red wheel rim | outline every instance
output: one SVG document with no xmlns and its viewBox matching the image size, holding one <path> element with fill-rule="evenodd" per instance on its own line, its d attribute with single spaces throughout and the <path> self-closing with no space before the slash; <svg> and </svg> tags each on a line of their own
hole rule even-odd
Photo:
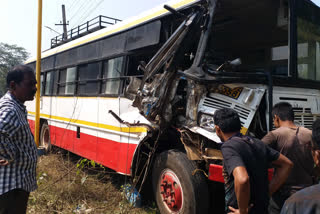
<svg viewBox="0 0 320 214">
<path fill-rule="evenodd" d="M 49 128 L 47 126 L 44 130 L 44 133 L 41 140 L 41 143 L 44 148 L 47 149 L 49 148 L 50 136 Z"/>
<path fill-rule="evenodd" d="M 162 172 L 160 179 L 160 192 L 162 199 L 163 202 L 169 211 L 174 212 L 179 212 L 183 206 L 183 192 L 180 181 L 176 175 L 172 170 L 167 169 Z"/>
</svg>

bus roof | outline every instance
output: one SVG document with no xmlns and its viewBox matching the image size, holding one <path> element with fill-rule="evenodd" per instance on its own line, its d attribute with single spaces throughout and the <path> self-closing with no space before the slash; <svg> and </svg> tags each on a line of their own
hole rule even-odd
<svg viewBox="0 0 320 214">
<path fill-rule="evenodd" d="M 167 2 L 133 17 L 127 19 L 114 25 L 112 25 L 97 31 L 84 36 L 59 46 L 52 49 L 49 49 L 41 53 L 41 59 L 73 48 L 105 37 L 124 31 L 142 24 L 149 21 L 160 17 L 170 12 L 163 8 L 163 5 L 166 4 L 176 9 L 181 9 L 186 7 L 202 0 L 172 0 Z M 26 63 L 30 63 L 36 61 L 35 57 L 27 60 Z"/>
</svg>

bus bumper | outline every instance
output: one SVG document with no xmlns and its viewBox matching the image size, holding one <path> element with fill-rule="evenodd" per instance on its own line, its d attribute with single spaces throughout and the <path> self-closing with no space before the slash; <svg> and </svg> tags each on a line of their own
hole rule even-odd
<svg viewBox="0 0 320 214">
<path fill-rule="evenodd" d="M 214 181 L 224 183 L 223 170 L 223 166 L 214 164 L 210 164 L 209 167 L 209 172 L 208 179 Z M 274 169 L 272 168 L 273 169 L 268 169 L 268 180 L 270 181 L 272 178 L 274 173 Z"/>
</svg>

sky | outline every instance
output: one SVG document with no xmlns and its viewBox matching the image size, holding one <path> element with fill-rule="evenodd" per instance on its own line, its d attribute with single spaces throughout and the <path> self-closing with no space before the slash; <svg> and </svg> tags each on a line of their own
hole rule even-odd
<svg viewBox="0 0 320 214">
<path fill-rule="evenodd" d="M 66 9 L 66 19 L 69 21 L 68 30 L 100 15 L 104 15 L 122 20 L 137 15 L 142 12 L 157 6 L 169 0 L 42 0 L 43 4 L 42 29 L 42 51 L 50 48 L 50 42 L 52 38 L 58 35 L 55 31 L 62 33 L 64 27 L 55 25 L 60 23 L 62 20 L 62 4 L 64 4 Z M 30 57 L 35 57 L 37 48 L 37 32 L 38 10 L 38 0 L 1 0 L 0 13 L 0 42 L 17 45 L 25 48 L 30 53 Z"/>
<path fill-rule="evenodd" d="M 58 35 L 55 31 L 62 33 L 64 27 L 55 25 L 60 23 L 62 20 L 62 4 L 64 4 L 66 9 L 66 19 L 69 21 L 68 30 L 100 15 L 103 15 L 123 20 L 159 5 L 169 0 L 42 0 L 43 8 L 42 33 L 42 51 L 50 48 L 50 42 L 52 38 Z M 17 45 L 25 48 L 30 53 L 30 57 L 36 57 L 37 41 L 38 0 L 1 0 L 0 13 L 0 42 Z M 315 3 L 320 6 L 320 0 L 311 0 Z"/>
</svg>

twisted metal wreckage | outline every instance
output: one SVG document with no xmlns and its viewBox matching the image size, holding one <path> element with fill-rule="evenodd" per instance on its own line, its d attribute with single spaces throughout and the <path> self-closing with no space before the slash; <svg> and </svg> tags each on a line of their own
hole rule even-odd
<svg viewBox="0 0 320 214">
<path fill-rule="evenodd" d="M 142 79 L 130 76 L 130 82 L 125 91 L 125 96 L 133 101 L 132 106 L 138 108 L 140 113 L 148 122 L 144 124 L 138 122 L 132 123 L 125 122 L 112 112 L 119 122 L 128 126 L 146 126 L 148 133 L 139 144 L 130 169 L 134 185 L 139 187 L 139 191 L 152 169 L 153 189 L 161 212 L 184 212 L 188 208 L 184 201 L 192 200 L 198 202 L 195 209 L 189 212 L 202 213 L 222 198 L 220 192 L 213 188 L 209 180 L 223 183 L 221 143 L 215 132 L 213 115 L 216 110 L 224 107 L 231 108 L 238 112 L 242 126 L 241 133 L 261 138 L 272 129 L 272 119 L 271 110 L 274 102 L 289 102 L 294 107 L 296 122 L 310 129 L 313 122 L 319 115 L 319 105 L 320 101 L 318 87 L 311 82 L 304 84 L 297 71 L 298 66 L 297 35 L 306 36 L 306 29 L 299 18 L 310 18 L 310 10 L 314 15 L 320 9 L 308 0 L 299 0 L 291 2 L 285 0 L 259 1 L 206 0 L 195 3 L 186 10 L 177 11 L 169 6 L 164 6 L 174 17 L 178 17 L 181 23 L 156 53 L 148 63 L 141 62 L 139 68 L 143 73 Z M 307 53 L 304 59 L 299 64 L 312 60 Z M 296 14 L 299 5 L 304 8 L 300 12 Z M 172 183 L 178 183 L 177 188 L 172 188 Z M 267 12 L 268 16 L 261 16 L 261 12 Z M 191 192 L 185 193 L 189 187 Z"/>
<path fill-rule="evenodd" d="M 242 73 L 232 72 L 232 68 L 240 63 L 240 59 L 225 63 L 219 67 L 203 63 L 205 51 L 212 25 L 214 12 L 217 4 L 215 0 L 201 2 L 188 14 L 183 14 L 166 5 L 166 9 L 183 20 L 177 29 L 147 64 L 142 62 L 138 69 L 144 72 L 143 78 L 131 77 L 130 82 L 126 90 L 126 96 L 134 99 L 133 106 L 138 108 L 141 114 L 147 118 L 150 124 L 130 123 L 124 121 L 111 111 L 112 115 L 120 122 L 129 126 L 145 126 L 148 130 L 148 134 L 139 147 L 146 147 L 149 152 L 144 153 L 148 158 L 141 170 L 139 166 L 141 161 L 136 161 L 136 166 L 133 173 L 134 181 L 144 183 L 147 174 L 154 154 L 156 150 L 161 151 L 161 143 L 169 143 L 161 137 L 167 132 L 176 132 L 175 136 L 181 136 L 177 140 L 181 142 L 190 160 L 203 160 L 207 163 L 221 163 L 222 155 L 219 149 L 219 139 L 213 131 L 214 127 L 213 120 L 204 116 L 200 123 L 205 123 L 210 129 L 204 129 L 198 125 L 199 119 L 199 112 L 211 114 L 218 108 L 223 106 L 222 100 L 228 100 L 220 94 L 232 93 L 236 96 L 242 96 L 238 103 L 233 101 L 228 104 L 238 106 L 248 117 L 244 125 L 244 129 L 248 127 L 264 94 L 264 89 L 239 88 L 231 89 L 221 84 L 236 82 L 246 82 L 253 79 L 270 82 L 270 91 L 272 91 L 272 82 L 268 74 L 262 72 L 258 73 Z M 188 55 L 193 62 L 191 66 L 185 70 L 180 69 L 186 54 L 184 49 L 193 39 L 191 35 L 196 31 L 201 31 L 200 41 L 195 54 Z M 141 174 L 145 175 L 141 181 Z M 142 151 L 138 147 L 137 151 Z M 242 79 L 239 81 L 240 75 Z"/>
<path fill-rule="evenodd" d="M 139 190 L 151 181 L 156 202 L 161 213 L 206 213 L 209 209 L 217 213 L 216 204 L 222 214 L 224 207 L 221 144 L 214 127 L 213 115 L 216 110 L 224 107 L 231 108 L 238 112 L 242 127 L 241 132 L 261 139 L 272 127 L 271 111 L 273 103 L 288 102 L 294 107 L 296 122 L 310 129 L 314 120 L 320 116 L 319 61 L 319 32 L 320 8 L 310 0 L 240 0 L 171 0 L 165 8 L 157 7 L 122 22 L 111 18 L 116 24 L 110 23 L 103 27 L 100 15 L 98 26 L 87 22 L 85 32 L 78 26 L 74 38 L 71 30 L 71 39 L 59 41 L 42 54 L 42 87 L 40 129 L 40 137 L 41 145 L 47 148 L 52 144 L 99 163 L 117 172 L 131 177 L 135 188 Z M 28 104 L 28 119 L 31 127 L 34 131 L 35 115 L 34 103 Z M 36 60 L 32 59 L 27 62 L 31 67 L 36 68 Z"/>
</svg>

